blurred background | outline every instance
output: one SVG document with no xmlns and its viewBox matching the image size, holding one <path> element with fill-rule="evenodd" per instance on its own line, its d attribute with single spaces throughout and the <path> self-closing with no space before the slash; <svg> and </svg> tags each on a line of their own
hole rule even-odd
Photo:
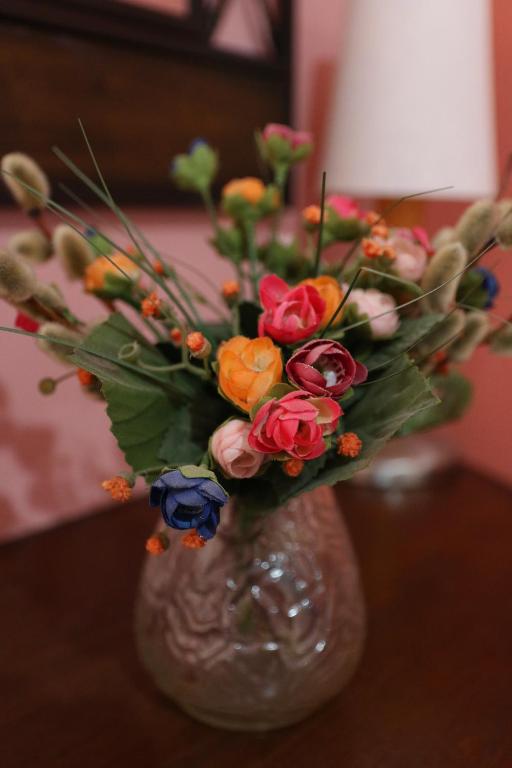
<svg viewBox="0 0 512 768">
<path fill-rule="evenodd" d="M 329 190 L 354 195 L 377 209 L 405 194 L 450 185 L 454 188 L 399 207 L 393 223 L 420 223 L 431 233 L 455 220 L 469 201 L 494 195 L 512 147 L 512 46 L 512 6 L 509 0 L 407 0 L 226 0 L 18 0 L 0 11 L 0 83 L 3 107 L 0 152 L 22 151 L 34 156 L 50 176 L 57 200 L 68 207 L 78 195 L 88 207 L 83 215 L 90 224 L 104 226 L 105 214 L 51 151 L 57 144 L 89 175 L 93 171 L 76 119 L 82 119 L 102 169 L 115 195 L 161 252 L 180 259 L 220 281 L 231 276 L 230 267 L 209 251 L 209 220 L 193 200 L 176 191 L 168 179 L 169 161 L 199 135 L 221 151 L 221 185 L 231 177 L 261 174 L 253 147 L 253 130 L 270 122 L 283 122 L 314 133 L 317 147 L 310 163 L 293 179 L 289 201 L 298 208 L 318 201 L 321 172 L 326 169 Z M 54 397 L 43 397 L 36 384 L 44 376 L 58 376 L 62 369 L 25 338 L 0 335 L 0 539 L 13 538 L 101 508 L 107 501 L 99 483 L 124 467 L 101 404 L 85 397 L 76 380 L 65 382 Z M 474 382 L 475 399 L 463 421 L 440 430 L 439 437 L 454 446 L 465 463 L 511 484 L 512 360 L 494 357 L 483 348 L 464 369 Z M 512 266 L 509 253 L 493 252 L 486 264 L 495 270 L 503 287 L 495 311 L 508 318 L 512 310 Z M 27 223 L 2 189 L 0 200 L 0 247 Z M 91 320 L 101 316 L 101 308 L 75 284 L 66 288 L 72 307 Z M 63 281 L 57 265 L 50 263 L 41 268 L 42 279 Z M 13 326 L 15 311 L 0 303 L 0 325 Z"/>
</svg>

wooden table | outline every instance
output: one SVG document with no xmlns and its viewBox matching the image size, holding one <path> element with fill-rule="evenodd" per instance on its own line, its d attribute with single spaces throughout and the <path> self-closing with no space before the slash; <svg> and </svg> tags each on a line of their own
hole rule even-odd
<svg viewBox="0 0 512 768">
<path fill-rule="evenodd" d="M 301 725 L 267 735 L 234 734 L 210 729 L 191 720 L 158 694 L 138 664 L 132 638 L 132 603 L 143 553 L 143 541 L 153 525 L 154 513 L 139 502 L 0 548 L 0 767 L 5 768 L 268 768 L 308 768 L 313 765 L 329 768 L 488 768 L 512 766 L 512 493 L 502 486 L 464 469 L 438 480 L 429 491 L 410 492 L 402 497 L 388 497 L 343 485 L 339 491 L 360 560 L 369 613 L 369 636 L 361 666 L 346 690 L 319 713 Z"/>
</svg>

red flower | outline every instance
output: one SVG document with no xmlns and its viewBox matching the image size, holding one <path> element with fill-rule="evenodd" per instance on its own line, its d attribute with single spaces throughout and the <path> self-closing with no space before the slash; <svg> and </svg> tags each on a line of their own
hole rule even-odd
<svg viewBox="0 0 512 768">
<path fill-rule="evenodd" d="M 297 386 L 315 396 L 327 396 L 339 399 L 349 388 L 366 380 L 368 372 L 364 365 L 356 361 L 345 347 L 336 341 L 317 339 L 306 343 L 291 356 L 286 366 L 286 372 L 290 381 Z"/>
<path fill-rule="evenodd" d="M 268 335 L 281 344 L 291 344 L 306 338 L 310 336 L 317 331 L 321 324 L 326 304 L 315 287 L 308 285 L 300 285 L 294 288 L 290 288 L 285 281 L 275 275 L 267 275 L 261 279 L 259 287 L 260 301 L 264 310 L 259 319 L 258 331 L 260 336 Z"/>
<path fill-rule="evenodd" d="M 278 136 L 289 143 L 293 150 L 304 145 L 309 145 L 313 143 L 312 135 L 310 132 L 302 131 L 296 131 L 286 125 L 274 123 L 268 123 L 262 131 L 263 140 L 267 141 L 274 135 Z"/>
<path fill-rule="evenodd" d="M 38 322 L 22 312 L 18 312 L 16 316 L 15 323 L 15 327 L 26 331 L 30 333 L 36 333 L 41 325 Z"/>
<path fill-rule="evenodd" d="M 289 393 L 278 400 L 274 398 L 265 403 L 258 411 L 254 419 L 248 438 L 249 445 L 255 450 L 268 454 L 278 454 L 283 453 L 293 458 L 304 460 L 309 460 L 319 457 L 326 449 L 325 436 L 335 431 L 342 412 L 341 408 L 332 398 L 312 398 L 307 391 L 297 390 Z"/>
</svg>

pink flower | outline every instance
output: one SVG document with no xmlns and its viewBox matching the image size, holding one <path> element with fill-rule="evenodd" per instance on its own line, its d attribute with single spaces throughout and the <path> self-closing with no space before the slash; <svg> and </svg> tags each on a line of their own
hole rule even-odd
<svg viewBox="0 0 512 768">
<path fill-rule="evenodd" d="M 347 349 L 336 341 L 319 339 L 308 342 L 291 356 L 286 366 L 286 370 L 289 380 L 297 386 L 315 396 L 327 396 L 339 399 L 351 386 L 359 384 L 366 380 L 368 371 L 365 366 L 355 360 Z"/>
<path fill-rule="evenodd" d="M 276 135 L 288 142 L 293 150 L 304 145 L 309 145 L 313 143 L 312 133 L 302 131 L 295 131 L 290 127 L 283 124 L 270 123 L 265 126 L 262 132 L 263 140 L 267 141 L 271 136 Z"/>
<path fill-rule="evenodd" d="M 265 403 L 258 411 L 254 419 L 248 439 L 249 444 L 252 448 L 265 454 L 282 454 L 302 460 L 309 460 L 319 457 L 326 449 L 325 437 L 336 430 L 343 409 L 331 398 L 312 398 L 307 391 L 297 390 L 289 393 L 278 400 L 273 398 Z"/>
<path fill-rule="evenodd" d="M 392 296 L 375 289 L 361 290 L 363 289 L 355 289 L 351 293 L 347 303 L 355 305 L 359 314 L 366 314 L 370 319 L 370 326 L 373 338 L 378 339 L 390 338 L 398 329 L 400 322 L 398 313 L 396 310 L 396 303 Z"/>
<path fill-rule="evenodd" d="M 308 285 L 300 285 L 293 288 L 289 287 L 286 282 L 274 274 L 264 276 L 259 283 L 260 302 L 264 310 L 259 319 L 258 330 L 259 336 L 267 335 L 282 344 L 291 344 L 306 338 L 316 332 L 320 326 L 324 315 L 325 303 L 315 287 Z"/>
<path fill-rule="evenodd" d="M 326 199 L 326 203 L 341 219 L 352 218 L 364 219 L 364 215 L 360 210 L 356 202 L 351 198 L 340 195 L 331 195 Z"/>
<path fill-rule="evenodd" d="M 410 228 L 398 228 L 394 229 L 394 234 L 405 238 L 417 243 L 423 247 L 427 253 L 429 255 L 433 254 L 434 250 L 430 242 L 427 232 L 423 227 L 417 226 Z"/>
<path fill-rule="evenodd" d="M 403 278 L 410 281 L 415 282 L 419 281 L 423 274 L 426 268 L 428 260 L 427 252 L 423 246 L 418 244 L 409 238 L 393 233 L 387 243 L 393 250 L 394 254 L 393 267 L 398 274 Z"/>
<path fill-rule="evenodd" d="M 264 454 L 257 452 L 251 448 L 248 442 L 248 436 L 251 429 L 251 423 L 239 419 L 232 419 L 222 425 L 213 433 L 210 446 L 213 457 L 227 477 L 243 479 L 253 477 L 260 469 L 265 459 Z"/>
</svg>

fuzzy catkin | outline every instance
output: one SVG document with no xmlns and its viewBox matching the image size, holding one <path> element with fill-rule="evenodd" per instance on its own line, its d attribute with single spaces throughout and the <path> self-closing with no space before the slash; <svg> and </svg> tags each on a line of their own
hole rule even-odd
<svg viewBox="0 0 512 768">
<path fill-rule="evenodd" d="M 4 181 L 16 202 L 27 212 L 40 212 L 46 207 L 50 193 L 50 186 L 47 176 L 33 159 L 24 153 L 14 152 L 3 156 L 1 163 Z M 29 190 L 24 184 L 32 188 L 36 191 Z"/>
<path fill-rule="evenodd" d="M 40 232 L 36 230 L 24 230 L 12 236 L 7 243 L 7 250 L 14 255 L 24 258 L 33 263 L 42 263 L 48 260 L 52 254 L 51 242 Z"/>
<path fill-rule="evenodd" d="M 488 332 L 489 328 L 489 319 L 487 314 L 482 311 L 476 310 L 466 313 L 464 329 L 461 335 L 450 346 L 448 352 L 449 359 L 454 362 L 459 363 L 464 362 L 469 359 L 478 346 L 482 343 Z"/>
<path fill-rule="evenodd" d="M 448 244 L 456 241 L 455 231 L 454 227 L 448 226 L 442 228 L 436 233 L 432 239 L 432 246 L 434 249 L 436 251 Z"/>
<path fill-rule="evenodd" d="M 50 322 L 42 324 L 39 330 L 39 334 L 49 337 L 48 339 L 39 339 L 37 344 L 40 349 L 58 361 L 67 364 L 71 364 L 69 358 L 73 353 L 76 346 L 81 343 L 82 338 L 81 335 L 55 322 Z M 58 343 L 59 341 L 69 343 L 65 344 Z"/>
<path fill-rule="evenodd" d="M 500 246 L 505 249 L 512 247 L 512 199 L 504 199 L 498 203 L 498 221 L 496 231 L 496 238 Z"/>
<path fill-rule="evenodd" d="M 512 324 L 508 323 L 495 331 L 490 338 L 490 347 L 492 352 L 501 356 L 512 356 Z"/>
<path fill-rule="evenodd" d="M 497 205 L 492 201 L 488 200 L 480 200 L 467 208 L 460 218 L 455 228 L 455 233 L 456 239 L 462 243 L 466 249 L 468 254 L 468 260 L 475 257 L 478 253 L 487 243 L 494 234 L 494 230 L 498 217 Z"/>
<path fill-rule="evenodd" d="M 66 273 L 70 279 L 78 280 L 83 278 L 86 268 L 91 262 L 95 260 L 95 255 L 93 250 L 84 237 L 67 224 L 61 224 L 54 229 L 53 238 L 53 245 L 56 255 L 60 259 Z"/>
<path fill-rule="evenodd" d="M 33 296 L 42 305 L 52 310 L 60 312 L 66 310 L 67 306 L 64 298 L 58 286 L 50 284 L 37 283 Z"/>
<path fill-rule="evenodd" d="M 441 351 L 443 347 L 453 341 L 455 336 L 461 332 L 465 325 L 465 314 L 462 309 L 457 309 L 438 322 L 417 348 L 417 358 L 420 360 L 427 357 L 437 351 Z"/>
<path fill-rule="evenodd" d="M 435 291 L 423 298 L 421 302 L 426 312 L 436 312 L 445 313 L 449 311 L 453 305 L 462 274 L 460 274 L 466 265 L 467 255 L 466 249 L 461 243 L 457 242 L 446 245 L 436 252 L 430 261 L 425 271 L 421 282 L 421 286 L 424 292 Z"/>
<path fill-rule="evenodd" d="M 35 274 L 29 264 L 22 260 L 5 251 L 0 251 L 0 297 L 12 302 L 16 303 L 25 301 L 31 297 L 36 289 L 37 281 Z"/>
</svg>

